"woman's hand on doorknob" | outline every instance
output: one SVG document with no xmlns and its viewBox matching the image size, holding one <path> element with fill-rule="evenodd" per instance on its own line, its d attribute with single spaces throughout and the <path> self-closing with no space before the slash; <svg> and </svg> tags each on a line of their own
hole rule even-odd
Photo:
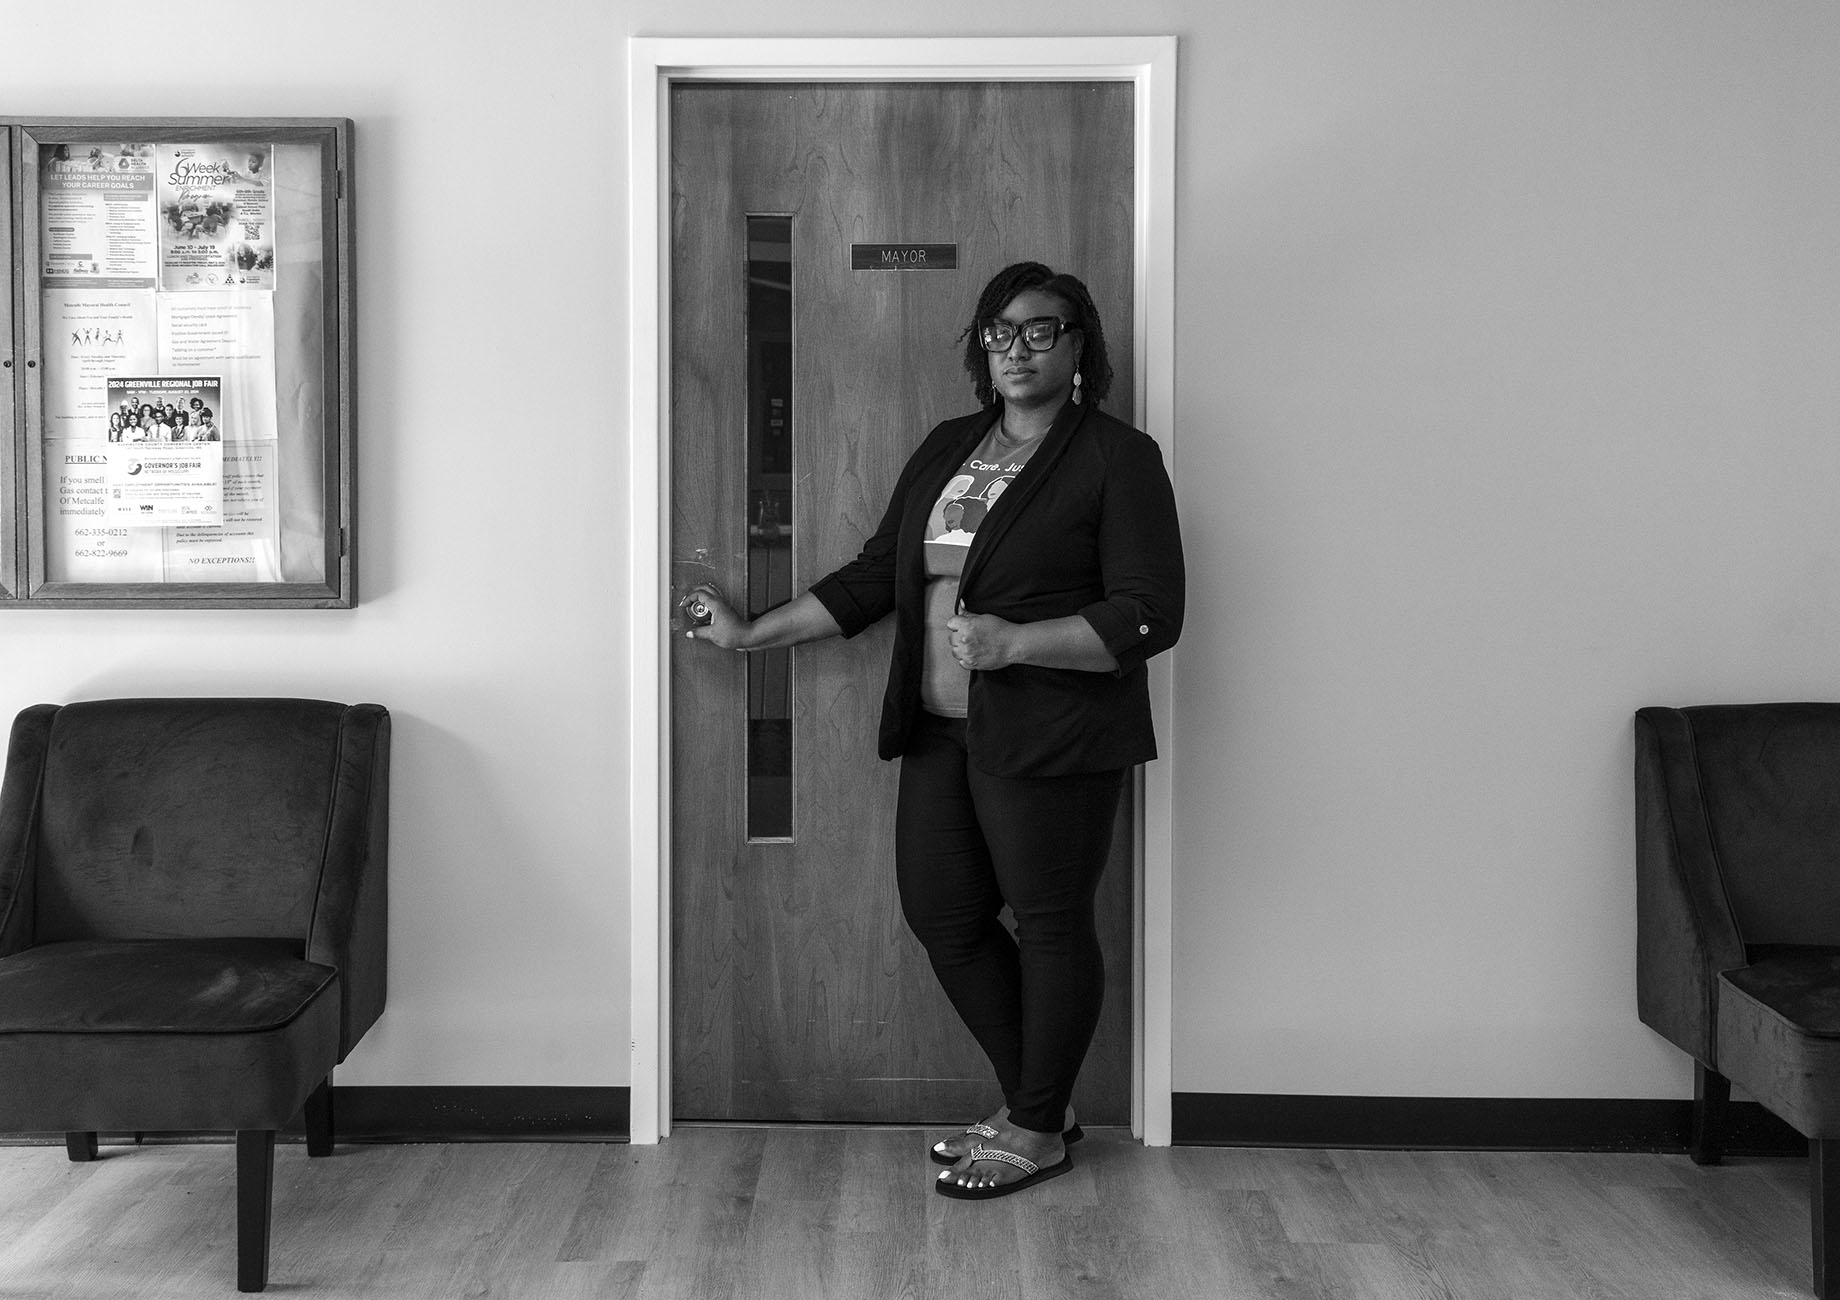
<svg viewBox="0 0 1840 1300">
<path fill-rule="evenodd" d="M 678 604 L 694 619 L 707 621 L 689 628 L 686 633 L 687 638 L 709 641 L 722 649 L 745 650 L 747 635 L 752 627 L 751 622 L 743 619 L 729 606 L 717 588 L 706 582 L 693 588 Z"/>
</svg>

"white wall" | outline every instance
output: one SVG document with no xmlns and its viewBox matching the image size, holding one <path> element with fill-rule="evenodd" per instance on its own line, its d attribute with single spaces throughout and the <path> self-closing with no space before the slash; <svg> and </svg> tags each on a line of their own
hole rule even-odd
<svg viewBox="0 0 1840 1300">
<path fill-rule="evenodd" d="M 1686 1064 L 1634 1020 L 1630 713 L 1640 704 L 1840 695 L 1839 439 L 1840 253 L 1836 252 L 1839 13 L 1801 4 L 1349 5 L 1301 18 L 1285 7 L 1205 34 L 1190 47 L 1181 261 L 1195 272 L 1182 309 L 1181 500 L 1203 592 L 1179 663 L 1178 697 L 1193 702 L 1181 735 L 1179 1089 L 1442 1095 L 1677 1096 Z"/>
<path fill-rule="evenodd" d="M 732 0 L 571 1 L 431 10 L 399 0 L 252 7 L 236 19 L 96 0 L 79 35 L 38 0 L 0 0 L 0 114 L 328 115 L 358 122 L 363 605 L 351 613 L 17 613 L 0 620 L 0 716 L 31 702 L 123 693 L 264 692 L 381 700 L 397 719 L 391 1009 L 341 1073 L 341 1083 L 628 1083 L 622 523 L 625 373 L 623 38 L 630 34 L 935 35 L 1173 31 L 1182 38 L 1177 466 L 1192 575 L 1191 622 L 1178 659 L 1177 1089 L 1563 1097 L 1679 1095 L 1685 1065 L 1633 1019 L 1629 713 L 1644 702 L 1840 696 L 1840 549 L 1830 497 L 1840 477 L 1840 254 L 1837 250 L 1840 10 L 1800 0 L 1475 4 L 1421 0 L 1161 0 L 1123 21 L 1115 4 L 1076 0 L 1027 14 L 953 0 L 907 14 L 812 0 L 794 25 Z"/>
</svg>

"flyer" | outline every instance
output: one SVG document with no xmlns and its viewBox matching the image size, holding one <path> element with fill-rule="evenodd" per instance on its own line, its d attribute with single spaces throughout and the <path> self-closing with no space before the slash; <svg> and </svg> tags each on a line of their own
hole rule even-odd
<svg viewBox="0 0 1840 1300">
<path fill-rule="evenodd" d="M 107 385 L 108 409 L 132 426 L 120 444 L 104 444 L 107 454 L 108 524 L 133 528 L 187 524 L 218 524 L 223 517 L 222 428 L 216 421 L 222 383 L 217 377 L 111 376 Z"/>
<path fill-rule="evenodd" d="M 96 288 L 153 288 L 158 267 L 153 146 L 146 144 L 59 144 L 46 149 L 40 180 L 41 277 L 47 290 L 76 284 Z"/>
<path fill-rule="evenodd" d="M 223 417 L 221 395 L 223 384 L 218 376 L 190 375 L 112 376 L 106 379 L 106 409 L 119 417 L 127 430 L 121 443 L 217 443 L 241 433 Z"/>
<path fill-rule="evenodd" d="M 236 431 L 232 436 L 245 440 L 274 439 L 277 435 L 276 368 L 273 296 L 266 293 L 214 292 L 158 295 L 157 310 L 159 346 L 157 368 L 161 375 L 221 375 L 223 403 L 215 408 L 221 424 Z"/>
<path fill-rule="evenodd" d="M 214 521 L 221 518 L 222 443 L 112 447 L 108 453 L 108 524 L 132 529 Z"/>
<path fill-rule="evenodd" d="M 108 443 L 67 441 L 48 445 L 46 458 L 48 579 L 55 582 L 161 582 L 164 576 L 164 547 L 160 531 L 112 525 L 108 519 Z"/>
<path fill-rule="evenodd" d="M 275 447 L 272 442 L 231 443 L 223 448 L 223 521 L 220 527 L 181 527 L 170 530 L 167 552 L 167 580 L 186 582 L 272 582 L 281 581 L 278 512 L 276 505 Z"/>
<path fill-rule="evenodd" d="M 108 405 L 107 380 L 112 375 L 152 371 L 159 365 L 152 289 L 47 288 L 42 295 L 42 337 L 44 372 L 44 429 L 48 439 L 93 438 L 114 442 L 123 441 L 124 428 L 120 415 Z"/>
<path fill-rule="evenodd" d="M 159 288 L 170 291 L 202 291 L 218 289 L 273 289 L 275 284 L 275 233 L 273 226 L 272 146 L 258 145 L 202 144 L 161 145 L 157 149 L 159 265 Z"/>
</svg>

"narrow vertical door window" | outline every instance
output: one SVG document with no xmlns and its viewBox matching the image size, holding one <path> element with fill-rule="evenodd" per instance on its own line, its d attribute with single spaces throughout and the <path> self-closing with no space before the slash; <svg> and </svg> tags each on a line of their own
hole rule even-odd
<svg viewBox="0 0 1840 1300">
<path fill-rule="evenodd" d="M 747 426 L 747 602 L 751 618 L 793 597 L 792 458 L 793 443 L 791 218 L 758 214 L 748 218 L 747 359 L 748 381 Z M 793 833 L 792 730 L 792 654 L 788 648 L 751 654 L 748 662 L 747 821 L 750 840 L 790 839 Z"/>
</svg>

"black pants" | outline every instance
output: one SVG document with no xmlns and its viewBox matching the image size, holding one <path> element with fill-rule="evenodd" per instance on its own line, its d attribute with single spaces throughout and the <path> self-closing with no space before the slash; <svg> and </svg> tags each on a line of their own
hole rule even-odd
<svg viewBox="0 0 1840 1300">
<path fill-rule="evenodd" d="M 902 758 L 896 828 L 896 874 L 906 922 L 923 945 L 947 996 L 992 1063 L 1014 1123 L 1026 1129 L 1058 1133 L 1098 1019 L 1106 977 L 1094 919 L 1094 895 L 1109 854 L 1124 770 L 1043 778 L 1000 778 L 980 772 L 967 761 L 964 721 L 923 715 Z M 1015 939 L 998 918 L 1006 902 L 1016 921 Z"/>
</svg>

